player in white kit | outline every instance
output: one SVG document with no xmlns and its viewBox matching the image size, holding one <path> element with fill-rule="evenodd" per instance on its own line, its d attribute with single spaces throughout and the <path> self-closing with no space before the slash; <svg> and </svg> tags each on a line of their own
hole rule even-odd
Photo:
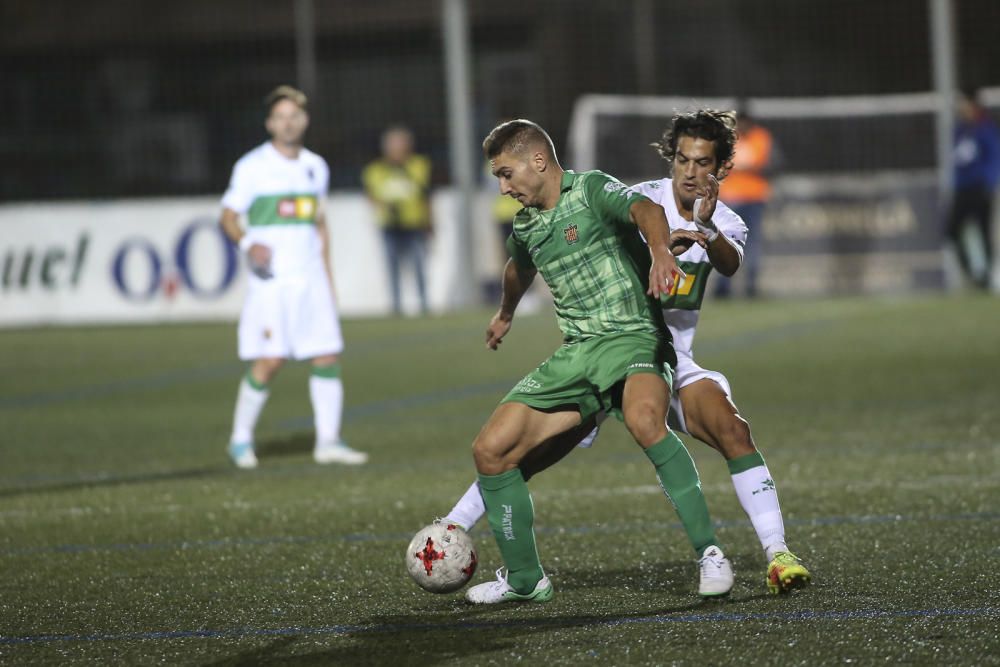
<svg viewBox="0 0 1000 667">
<path fill-rule="evenodd" d="M 272 139 L 249 152 L 236 163 L 229 186 L 222 200 L 223 210 L 220 223 L 228 237 L 245 253 L 251 272 L 238 330 L 238 357 L 252 363 L 239 388 L 228 454 L 236 466 L 249 469 L 257 466 L 253 434 L 256 422 L 269 394 L 268 385 L 287 359 L 309 359 L 312 367 L 309 385 L 316 432 L 314 459 L 320 463 L 362 464 L 368 455 L 350 448 L 340 440 L 343 397 L 339 358 L 344 346 L 337 315 L 329 259 L 329 240 L 324 207 L 330 172 L 323 158 L 302 146 L 308 120 L 306 95 L 290 86 L 280 86 L 267 97 L 266 127 Z M 240 216 L 246 216 L 246 227 L 240 224 Z"/>
<path fill-rule="evenodd" d="M 730 277 L 741 265 L 748 229 L 739 216 L 717 199 L 719 186 L 716 176 L 723 178 L 735 145 L 735 117 L 731 113 L 702 110 L 675 115 L 657 148 L 669 165 L 672 177 L 645 182 L 632 187 L 663 207 L 672 231 L 671 244 L 680 268 L 688 275 L 663 302 L 663 317 L 671 332 L 678 360 L 668 422 L 671 428 L 691 435 L 720 452 L 727 462 L 739 501 L 753 524 L 768 562 L 766 585 L 772 593 L 785 592 L 809 584 L 810 573 L 786 545 L 783 522 L 774 481 L 751 436 L 750 429 L 733 402 L 729 382 L 721 373 L 701 368 L 693 358 L 693 340 L 710 272 L 714 269 Z M 589 447 L 597 437 L 601 416 L 594 423 L 586 424 L 549 443 L 548 450 L 520 466 L 525 479 L 565 456 L 574 446 Z M 444 519 L 469 529 L 485 512 L 477 484 L 473 484 Z M 703 569 L 713 567 L 711 562 L 702 564 Z"/>
</svg>

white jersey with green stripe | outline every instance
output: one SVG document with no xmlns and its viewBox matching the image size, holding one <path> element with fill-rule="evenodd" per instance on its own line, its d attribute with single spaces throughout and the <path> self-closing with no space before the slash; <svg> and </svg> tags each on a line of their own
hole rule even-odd
<svg viewBox="0 0 1000 667">
<path fill-rule="evenodd" d="M 674 286 L 670 296 L 662 299 L 664 320 L 672 334 L 675 350 L 680 354 L 691 356 L 695 331 L 712 267 L 706 250 L 698 245 L 694 245 L 677 258 L 678 265 L 687 275 L 686 280 Z M 631 189 L 646 196 L 664 209 L 671 230 L 685 229 L 698 232 L 695 222 L 684 219 L 678 210 L 673 191 L 671 179 L 665 178 L 636 184 Z M 747 227 L 741 218 L 720 200 L 712 218 L 721 233 L 730 239 L 742 250 L 747 240 Z"/>
<path fill-rule="evenodd" d="M 271 270 L 276 280 L 302 277 L 322 264 L 322 244 L 315 225 L 318 206 L 327 193 L 329 181 L 329 168 L 322 157 L 302 147 L 296 159 L 286 158 L 268 141 L 247 153 L 235 165 L 229 187 L 223 197 L 222 205 L 246 217 L 246 233 L 253 241 L 270 247 L 272 251 Z"/>
</svg>

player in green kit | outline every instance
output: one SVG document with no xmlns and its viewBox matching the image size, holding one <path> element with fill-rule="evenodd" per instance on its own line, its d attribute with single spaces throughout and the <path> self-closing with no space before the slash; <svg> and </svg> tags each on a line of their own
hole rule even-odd
<svg viewBox="0 0 1000 667">
<path fill-rule="evenodd" d="M 670 331 L 677 360 L 672 384 L 674 392 L 668 418 L 669 426 L 678 432 L 690 434 L 718 451 L 725 458 L 738 498 L 756 532 L 767 561 L 767 590 L 778 595 L 810 584 L 811 573 L 785 543 L 785 531 L 775 481 L 755 443 L 748 424 L 736 406 L 729 380 L 721 373 L 701 367 L 694 358 L 694 339 L 709 275 L 714 270 L 729 276 L 739 269 L 748 232 L 743 220 L 719 199 L 719 181 L 724 178 L 737 139 L 735 113 L 702 109 L 674 116 L 656 147 L 668 164 L 669 177 L 639 183 L 632 188 L 663 208 L 672 231 L 672 250 L 686 276 L 661 303 L 663 320 Z M 534 450 L 519 466 L 526 481 L 577 447 L 588 448 L 594 444 L 603 414 L 598 415 L 587 434 L 585 426 L 575 429 Z M 478 482 L 474 482 L 441 522 L 454 523 L 468 530 L 486 514 Z"/>
<path fill-rule="evenodd" d="M 693 461 L 679 438 L 666 427 L 674 352 L 657 304 L 660 296 L 669 294 L 675 280 L 685 279 L 669 249 L 670 230 L 662 208 L 608 175 L 595 171 L 577 173 L 562 170 L 547 132 L 531 121 L 513 120 L 495 127 L 482 144 L 501 193 L 515 198 L 525 207 L 514 219 L 514 230 L 507 243 L 511 258 L 504 269 L 502 303 L 487 330 L 487 346 L 496 350 L 510 329 L 516 306 L 538 272 L 551 290 L 564 345 L 508 393 L 474 441 L 473 451 L 487 516 L 508 572 L 499 572 L 497 581 L 470 587 L 465 598 L 472 603 L 488 604 L 512 601 L 547 601 L 554 589 L 542 569 L 535 544 L 532 501 L 518 464 L 544 441 L 575 428 L 603 410 L 619 417 L 653 464 L 662 487 L 678 513 L 696 553 L 714 567 L 702 567 L 700 591 L 704 596 L 726 594 L 733 585 L 732 568 L 718 545 Z"/>
</svg>

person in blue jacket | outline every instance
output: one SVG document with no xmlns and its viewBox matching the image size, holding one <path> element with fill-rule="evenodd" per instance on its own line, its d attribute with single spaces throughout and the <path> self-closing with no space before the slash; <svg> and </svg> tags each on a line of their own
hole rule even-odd
<svg viewBox="0 0 1000 667">
<path fill-rule="evenodd" d="M 979 288 L 988 289 L 992 270 L 992 229 L 993 201 L 1000 179 L 1000 132 L 986 110 L 976 102 L 974 96 L 962 93 L 958 95 L 954 151 L 954 192 L 947 224 L 947 237 L 955 244 L 963 271 Z M 974 276 L 968 251 L 961 239 L 964 226 L 969 222 L 975 223 L 981 233 L 986 261 L 985 269 Z"/>
</svg>

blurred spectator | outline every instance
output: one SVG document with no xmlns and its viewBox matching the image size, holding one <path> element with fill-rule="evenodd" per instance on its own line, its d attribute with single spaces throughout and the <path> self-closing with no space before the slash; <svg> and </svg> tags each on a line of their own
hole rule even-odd
<svg viewBox="0 0 1000 667">
<path fill-rule="evenodd" d="M 778 151 L 770 132 L 742 109 L 737 112 L 737 130 L 739 138 L 736 144 L 732 168 L 721 183 L 719 198 L 727 204 L 747 224 L 749 241 L 745 250 L 743 266 L 746 282 L 746 296 L 756 297 L 762 243 L 761 226 L 765 208 L 771 194 L 770 179 L 779 162 Z M 719 274 L 716 296 L 727 297 L 731 294 L 730 279 Z"/>
<path fill-rule="evenodd" d="M 511 197 L 504 195 L 496 195 L 492 203 L 491 211 L 492 219 L 500 240 L 501 266 L 505 264 L 509 256 L 506 246 L 506 242 L 513 230 L 513 217 L 522 207 L 521 203 Z M 497 301 L 501 295 L 501 285 L 499 281 L 492 281 L 489 286 L 486 297 L 488 302 Z"/>
<path fill-rule="evenodd" d="M 421 312 L 426 313 L 428 309 L 424 263 L 428 238 L 432 232 L 429 193 L 431 178 L 431 161 L 426 157 L 414 153 L 414 135 L 407 127 L 393 126 L 384 131 L 381 138 L 381 157 L 366 166 L 361 176 L 366 193 L 376 209 L 378 222 L 383 231 L 392 293 L 393 312 L 398 315 L 402 313 L 400 269 L 404 260 L 412 263 L 418 290 Z"/>
<path fill-rule="evenodd" d="M 985 289 L 989 287 L 992 265 L 992 208 L 994 196 L 1000 181 L 1000 133 L 984 109 L 976 103 L 974 96 L 962 93 L 957 96 L 957 117 L 954 148 L 954 193 L 947 224 L 947 236 L 955 245 L 963 271 L 977 286 Z M 962 240 L 962 232 L 966 223 L 970 221 L 977 225 L 982 238 L 986 264 L 980 275 L 973 275 L 968 250 Z"/>
</svg>

